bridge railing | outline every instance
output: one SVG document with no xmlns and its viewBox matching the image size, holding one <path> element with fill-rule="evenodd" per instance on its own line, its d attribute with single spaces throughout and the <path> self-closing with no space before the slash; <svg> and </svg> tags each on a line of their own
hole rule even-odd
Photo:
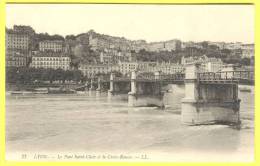
<svg viewBox="0 0 260 166">
<path fill-rule="evenodd" d="M 143 75 L 141 74 L 137 76 L 137 80 L 149 80 L 154 81 L 152 80 L 167 81 L 183 81 L 185 78 L 185 74 L 183 73 L 176 73 L 174 74 L 161 74 L 157 76 L 153 75 L 146 74 L 148 75 Z"/>
<path fill-rule="evenodd" d="M 172 80 L 181 81 L 185 79 L 185 74 L 183 73 L 176 73 L 174 74 L 168 74 L 160 75 L 160 80 Z"/>
<path fill-rule="evenodd" d="M 136 79 L 139 80 L 155 80 L 155 75 L 151 74 L 140 74 L 138 75 L 137 75 Z"/>
<path fill-rule="evenodd" d="M 110 75 L 107 75 L 100 77 L 101 82 L 108 82 L 110 79 Z"/>
<path fill-rule="evenodd" d="M 219 72 L 208 72 L 198 73 L 198 79 L 200 80 L 209 81 L 216 80 L 214 81 L 221 80 L 230 80 L 239 81 L 243 80 L 254 81 L 254 71 L 223 71 Z"/>
<path fill-rule="evenodd" d="M 221 81 L 228 80 L 235 81 L 239 81 L 254 82 L 254 71 L 222 71 L 220 72 L 204 72 L 198 73 L 198 80 L 203 81 L 217 81 L 217 80 Z M 153 75 L 149 74 L 141 74 L 137 75 L 136 79 L 140 81 L 144 80 L 145 81 L 147 80 L 152 81 L 156 80 L 165 81 L 183 81 L 185 78 L 185 74 L 183 73 L 176 73 L 174 74 L 161 74 L 158 76 Z M 130 81 L 132 77 L 128 76 L 123 76 L 125 77 L 114 77 L 114 81 Z M 102 82 L 109 82 L 110 78 L 110 76 L 102 76 L 101 79 Z"/>
<path fill-rule="evenodd" d="M 123 77 L 116 77 L 115 76 L 114 81 L 127 81 L 131 79 L 130 76 L 125 76 Z"/>
</svg>

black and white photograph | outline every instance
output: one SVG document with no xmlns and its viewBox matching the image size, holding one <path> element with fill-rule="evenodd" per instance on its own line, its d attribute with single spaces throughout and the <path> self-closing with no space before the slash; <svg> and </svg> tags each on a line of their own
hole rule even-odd
<svg viewBox="0 0 260 166">
<path fill-rule="evenodd" d="M 5 55 L 6 88 L 5 93 L 5 159 L 9 161 L 55 161 L 92 162 L 96 161 L 111 162 L 253 162 L 255 157 L 255 126 L 255 94 L 254 61 L 255 9 L 254 4 L 61 4 L 6 4 Z"/>
</svg>

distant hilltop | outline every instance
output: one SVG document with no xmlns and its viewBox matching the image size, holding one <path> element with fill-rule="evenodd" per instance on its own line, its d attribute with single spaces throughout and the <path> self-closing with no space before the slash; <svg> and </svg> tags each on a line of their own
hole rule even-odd
<svg viewBox="0 0 260 166">
<path fill-rule="evenodd" d="M 42 33 L 36 34 L 32 27 L 24 25 L 14 25 L 13 30 L 5 28 L 8 33 L 26 33 L 30 35 L 35 34 L 38 41 L 45 40 L 64 40 L 62 41 L 68 40 L 77 41 L 81 43 L 90 46 L 94 50 L 114 49 L 121 50 L 133 50 L 137 52 L 144 49 L 144 50 L 153 52 L 168 51 L 178 51 L 190 47 L 196 48 L 200 49 L 208 45 L 216 46 L 220 49 L 228 49 L 232 50 L 237 49 L 242 49 L 246 47 L 254 47 L 254 44 L 244 44 L 240 42 L 233 42 L 229 43 L 223 42 L 214 42 L 210 41 L 198 42 L 191 41 L 187 42 L 184 42 L 179 39 L 175 39 L 164 41 L 152 42 L 148 42 L 145 40 L 130 40 L 123 37 L 109 36 L 111 35 L 97 33 L 92 29 L 87 32 L 76 35 L 68 35 L 64 37 L 58 34 L 54 35 L 50 35 L 47 33 Z"/>
<path fill-rule="evenodd" d="M 42 52 L 47 55 L 50 52 L 54 52 L 62 55 L 63 56 L 68 55 L 71 59 L 71 66 L 78 67 L 80 63 L 93 64 L 102 64 L 104 63 L 115 64 L 121 61 L 133 61 L 170 62 L 179 63 L 182 57 L 206 56 L 220 58 L 226 63 L 236 64 L 234 63 L 253 64 L 254 60 L 254 44 L 244 44 L 240 42 L 231 43 L 221 42 L 212 42 L 208 41 L 200 42 L 183 42 L 178 39 L 174 39 L 165 41 L 151 42 L 147 42 L 144 40 L 130 40 L 123 37 L 117 37 L 98 33 L 92 30 L 76 35 L 68 35 L 64 37 L 58 34 L 50 35 L 47 33 L 36 33 L 31 26 L 20 25 L 16 25 L 11 29 L 6 28 L 6 52 L 9 57 L 16 57 L 16 55 L 24 55 L 27 63 L 19 63 L 29 65 L 31 61 L 31 57 L 37 55 L 43 55 L 38 52 Z M 17 62 L 11 62 L 12 58 L 10 58 L 10 64 L 17 65 Z M 244 57 L 244 61 L 240 60 Z"/>
<path fill-rule="evenodd" d="M 182 45 L 180 40 L 176 39 L 171 40 L 167 41 L 155 42 L 148 43 L 144 40 L 131 40 L 127 39 L 124 37 L 117 37 L 104 34 L 100 34 L 95 32 L 94 30 L 91 30 L 86 33 L 80 34 L 76 36 L 77 40 L 87 44 L 90 45 L 93 50 L 103 49 L 105 48 L 109 49 L 130 50 L 134 50 L 137 52 L 141 50 L 142 49 L 144 49 L 148 51 L 170 51 L 181 50 Z"/>
<path fill-rule="evenodd" d="M 133 50 L 136 52 L 138 52 L 143 49 L 154 52 L 167 51 L 178 51 L 188 47 L 192 47 L 200 49 L 206 46 L 211 45 L 219 47 L 219 49 L 228 49 L 232 50 L 237 49 L 242 49 L 245 47 L 254 47 L 254 44 L 244 44 L 241 42 L 232 42 L 228 43 L 224 42 L 215 42 L 209 41 L 197 42 L 191 41 L 187 42 L 183 42 L 179 39 L 175 39 L 164 41 L 152 42 L 148 42 L 145 40 L 131 40 L 124 38 L 126 37 L 121 37 L 111 36 L 106 34 L 102 34 L 98 33 L 93 30 L 89 30 L 88 32 L 80 34 L 74 37 L 77 39 L 77 40 L 87 44 L 94 50 L 104 49 L 105 48 L 110 49 L 129 50 Z"/>
</svg>

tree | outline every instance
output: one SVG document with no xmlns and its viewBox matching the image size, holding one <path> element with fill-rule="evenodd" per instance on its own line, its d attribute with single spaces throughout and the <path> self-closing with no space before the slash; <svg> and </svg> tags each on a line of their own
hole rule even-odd
<svg viewBox="0 0 260 166">
<path fill-rule="evenodd" d="M 39 69 L 41 73 L 41 81 L 49 81 L 49 76 L 50 78 L 49 73 L 50 75 L 49 69 L 45 69 L 41 68 Z"/>
<path fill-rule="evenodd" d="M 251 62 L 250 58 L 245 58 L 247 57 L 243 58 L 240 62 L 241 65 L 248 66 L 252 63 Z"/>
<path fill-rule="evenodd" d="M 63 36 L 55 34 L 56 35 L 50 35 L 47 33 L 39 33 L 41 34 L 36 34 L 35 37 L 36 41 L 52 40 L 60 40 L 64 41 L 65 40 Z"/>
<path fill-rule="evenodd" d="M 226 54 L 231 54 L 231 50 L 227 49 L 223 49 L 222 48 L 221 53 Z"/>
<path fill-rule="evenodd" d="M 83 73 L 79 70 L 73 70 L 73 80 L 77 83 L 83 79 Z"/>
<path fill-rule="evenodd" d="M 54 83 L 53 82 L 55 79 L 55 70 L 53 69 L 47 69 L 48 79 L 50 82 L 50 83 Z"/>
<path fill-rule="evenodd" d="M 61 81 L 65 82 L 65 74 L 64 70 L 61 69 L 61 68 L 57 68 L 59 69 L 56 69 L 54 73 L 55 73 L 55 80 L 57 81 Z"/>
<path fill-rule="evenodd" d="M 18 74 L 18 82 L 22 83 L 20 84 L 24 84 L 31 83 L 33 81 L 32 78 L 32 73 L 29 68 L 25 67 L 20 67 L 22 68 L 19 68 L 17 72 Z"/>
<path fill-rule="evenodd" d="M 72 60 L 72 66 L 76 68 L 78 68 L 80 63 L 97 63 L 97 62 L 99 58 L 99 53 L 100 52 L 91 50 L 90 46 L 83 44 L 77 44 L 74 49 L 73 52 L 74 50 L 73 56 L 71 56 Z"/>
<path fill-rule="evenodd" d="M 76 40 L 76 36 L 72 35 L 66 35 L 65 38 L 67 40 Z"/>
<path fill-rule="evenodd" d="M 214 50 L 218 50 L 220 48 L 216 45 L 210 45 L 209 44 L 208 49 Z"/>
<path fill-rule="evenodd" d="M 70 81 L 74 80 L 73 79 L 73 71 L 67 70 L 66 70 L 64 74 L 65 74 L 65 80 Z"/>
<path fill-rule="evenodd" d="M 203 41 L 201 44 L 203 48 L 203 49 L 207 49 L 208 47 L 208 42 L 207 41 Z"/>
<path fill-rule="evenodd" d="M 16 83 L 18 78 L 18 74 L 17 71 L 18 73 L 18 68 L 16 67 L 7 67 L 6 70 L 6 79 L 7 83 Z"/>
</svg>

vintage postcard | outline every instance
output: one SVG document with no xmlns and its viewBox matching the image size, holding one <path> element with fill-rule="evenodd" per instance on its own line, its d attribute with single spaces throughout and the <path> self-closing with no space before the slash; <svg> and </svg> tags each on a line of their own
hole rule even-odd
<svg viewBox="0 0 260 166">
<path fill-rule="evenodd" d="M 5 45 L 5 70 L 6 74 L 5 85 L 5 160 L 10 161 L 81 161 L 88 162 L 92 161 L 149 162 L 253 162 L 255 157 L 254 150 L 255 120 L 255 77 L 255 55 L 255 5 L 249 4 L 109 4 L 6 4 Z"/>
</svg>

